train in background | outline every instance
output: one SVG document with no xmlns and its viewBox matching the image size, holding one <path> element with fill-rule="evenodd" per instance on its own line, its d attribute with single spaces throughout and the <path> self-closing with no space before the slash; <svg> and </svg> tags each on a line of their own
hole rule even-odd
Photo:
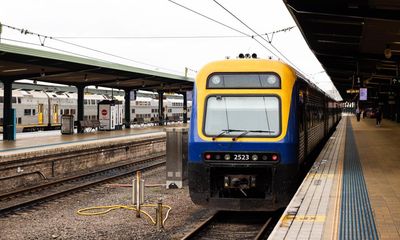
<svg viewBox="0 0 400 240">
<path fill-rule="evenodd" d="M 75 122 L 77 119 L 77 93 L 35 90 L 24 90 L 18 89 L 12 91 L 12 108 L 16 109 L 16 119 L 18 131 L 30 131 L 59 129 L 61 125 L 61 115 L 74 115 Z M 142 119 L 143 123 L 152 122 L 159 118 L 158 107 L 158 100 L 150 96 L 148 97 L 137 97 L 136 100 L 131 100 L 130 107 L 132 124 L 138 119 Z M 102 94 L 91 94 L 85 93 L 84 100 L 84 120 L 98 120 L 98 104 L 104 100 L 117 100 L 121 102 L 123 111 L 125 110 L 124 105 L 124 97 L 119 95 L 113 96 Z M 183 119 L 183 98 L 165 98 L 163 103 L 164 109 L 164 119 Z M 3 92 L 0 88 L 0 127 L 3 123 Z M 188 101 L 187 107 L 188 117 L 191 110 L 191 101 Z"/>
<path fill-rule="evenodd" d="M 279 61 L 255 59 L 233 59 L 209 63 L 198 73 L 193 93 L 192 112 L 189 134 L 189 147 L 188 172 L 190 197 L 195 204 L 222 210 L 247 211 L 274 211 L 287 205 L 299 184 L 299 179 L 311 153 L 316 149 L 317 145 L 329 136 L 341 118 L 340 105 L 289 66 Z"/>
</svg>

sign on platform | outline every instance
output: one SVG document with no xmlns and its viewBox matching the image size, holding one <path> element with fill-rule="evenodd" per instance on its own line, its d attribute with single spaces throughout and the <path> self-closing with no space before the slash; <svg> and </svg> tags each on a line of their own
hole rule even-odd
<svg viewBox="0 0 400 240">
<path fill-rule="evenodd" d="M 359 93 L 360 99 L 358 100 L 367 100 L 367 88 L 360 88 L 360 95 Z"/>
</svg>

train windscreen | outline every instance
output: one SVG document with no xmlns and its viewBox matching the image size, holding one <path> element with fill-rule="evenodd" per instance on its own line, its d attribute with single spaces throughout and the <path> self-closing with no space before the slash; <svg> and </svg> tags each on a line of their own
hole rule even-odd
<svg viewBox="0 0 400 240">
<path fill-rule="evenodd" d="M 210 96 L 207 100 L 206 107 L 206 111 L 204 127 L 204 134 L 208 136 L 230 136 L 237 137 L 238 135 L 249 137 L 274 137 L 280 135 L 280 102 L 277 96 Z"/>
</svg>

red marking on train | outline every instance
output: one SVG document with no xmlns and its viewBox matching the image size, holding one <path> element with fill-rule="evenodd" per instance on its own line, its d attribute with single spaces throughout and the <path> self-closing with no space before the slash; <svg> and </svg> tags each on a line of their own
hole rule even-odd
<svg viewBox="0 0 400 240">
<path fill-rule="evenodd" d="M 104 109 L 101 111 L 102 115 L 105 115 L 103 116 L 107 115 L 107 111 L 108 110 Z"/>
</svg>

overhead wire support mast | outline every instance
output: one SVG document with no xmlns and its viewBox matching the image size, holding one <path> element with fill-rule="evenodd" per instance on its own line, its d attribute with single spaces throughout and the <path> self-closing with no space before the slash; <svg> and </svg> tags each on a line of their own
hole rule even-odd
<svg viewBox="0 0 400 240">
<path fill-rule="evenodd" d="M 292 62 L 281 52 L 273 45 L 270 41 L 266 39 L 257 32 L 252 28 L 249 26 L 234 14 L 226 8 L 216 0 L 213 0 L 213 1 L 227 12 L 241 23 L 255 34 L 262 39 L 270 44 L 272 48 L 276 51 L 289 63 L 298 71 L 305 76 L 308 75 L 304 73 Z M 274 55 L 279 58 L 275 53 Z M 252 39 L 254 39 L 258 42 L 255 38 Z M 270 49 L 269 51 L 271 52 Z"/>
</svg>

